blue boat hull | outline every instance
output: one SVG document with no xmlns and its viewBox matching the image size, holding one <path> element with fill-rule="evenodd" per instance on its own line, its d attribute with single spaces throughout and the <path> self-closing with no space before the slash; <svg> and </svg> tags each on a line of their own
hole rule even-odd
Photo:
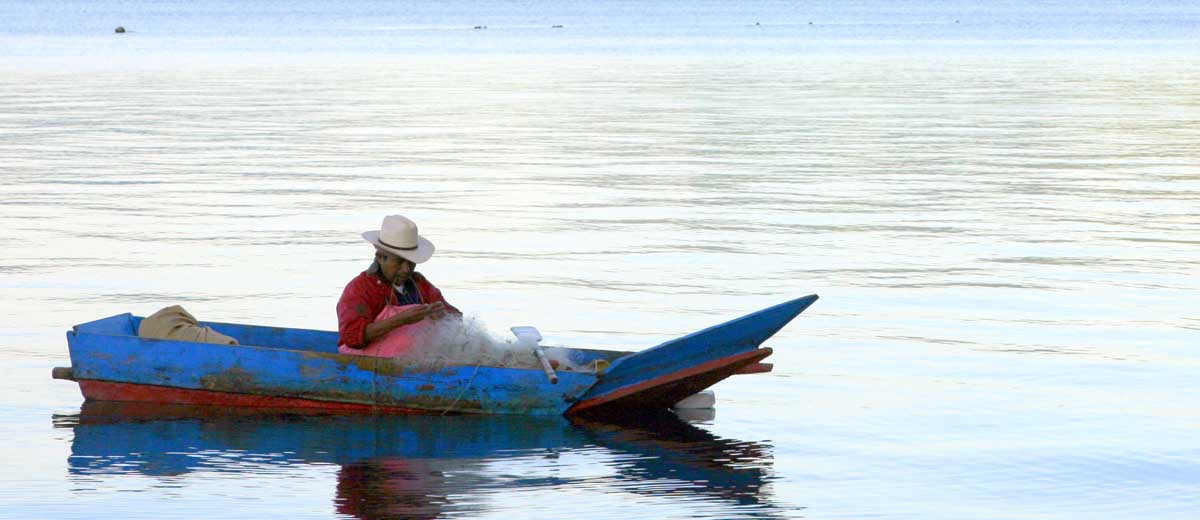
<svg viewBox="0 0 1200 520">
<path fill-rule="evenodd" d="M 92 400 L 320 409 L 379 413 L 560 415 L 625 408 L 664 408 L 759 361 L 772 351 L 758 346 L 817 299 L 813 294 L 636 353 L 548 347 L 568 357 L 575 365 L 586 366 L 599 359 L 610 363 L 604 373 L 558 371 L 558 383 L 553 385 L 542 371 L 483 366 L 417 367 L 387 358 L 339 354 L 335 332 L 222 323 L 203 323 L 239 340 L 236 346 L 140 338 L 135 334 L 142 318 L 124 313 L 81 325 L 67 333 L 72 367 L 56 370 L 57 377 L 78 381 L 85 398 Z"/>
</svg>

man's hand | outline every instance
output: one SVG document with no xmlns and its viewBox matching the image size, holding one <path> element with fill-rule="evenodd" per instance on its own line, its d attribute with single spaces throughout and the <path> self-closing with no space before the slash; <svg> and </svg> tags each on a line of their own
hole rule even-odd
<svg viewBox="0 0 1200 520">
<path fill-rule="evenodd" d="M 426 318 L 437 319 L 445 315 L 446 311 L 445 304 L 439 301 L 434 303 L 411 306 L 386 319 L 370 323 L 364 332 L 365 342 L 369 343 L 393 330 L 402 326 L 419 322 Z"/>
<path fill-rule="evenodd" d="M 446 313 L 444 303 L 440 302 L 433 303 L 414 306 L 409 307 L 398 313 L 389 319 L 394 321 L 397 327 L 418 322 L 426 318 L 439 318 Z"/>
</svg>

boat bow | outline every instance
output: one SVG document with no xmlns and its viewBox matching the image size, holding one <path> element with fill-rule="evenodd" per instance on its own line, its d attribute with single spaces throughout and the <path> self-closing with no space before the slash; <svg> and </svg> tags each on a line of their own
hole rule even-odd
<svg viewBox="0 0 1200 520">
<path fill-rule="evenodd" d="M 666 407 L 756 363 L 772 353 L 771 348 L 758 348 L 761 344 L 819 299 L 817 295 L 809 295 L 758 311 L 713 327 L 707 328 L 616 360 L 600 379 L 568 410 L 568 414 L 621 409 L 628 406 L 637 408 Z"/>
</svg>

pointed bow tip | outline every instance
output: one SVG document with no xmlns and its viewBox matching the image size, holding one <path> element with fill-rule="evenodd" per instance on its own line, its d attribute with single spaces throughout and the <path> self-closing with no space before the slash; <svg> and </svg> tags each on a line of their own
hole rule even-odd
<svg viewBox="0 0 1200 520">
<path fill-rule="evenodd" d="M 783 304 L 785 306 L 793 306 L 797 308 L 797 314 L 805 310 L 819 299 L 819 295 L 815 294 L 811 294 L 806 296 L 795 299 Z"/>
</svg>

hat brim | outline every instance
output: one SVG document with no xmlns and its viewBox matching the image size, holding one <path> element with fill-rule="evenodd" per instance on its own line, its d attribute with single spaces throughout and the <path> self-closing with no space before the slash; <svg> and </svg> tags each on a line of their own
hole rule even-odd
<svg viewBox="0 0 1200 520">
<path fill-rule="evenodd" d="M 417 240 L 418 244 L 416 249 L 410 250 L 405 250 L 393 248 L 380 243 L 379 238 L 380 231 L 364 231 L 361 236 L 368 242 L 372 243 L 376 248 L 399 256 L 418 264 L 425 262 L 431 258 L 435 250 L 434 245 L 424 237 L 418 236 Z"/>
</svg>

